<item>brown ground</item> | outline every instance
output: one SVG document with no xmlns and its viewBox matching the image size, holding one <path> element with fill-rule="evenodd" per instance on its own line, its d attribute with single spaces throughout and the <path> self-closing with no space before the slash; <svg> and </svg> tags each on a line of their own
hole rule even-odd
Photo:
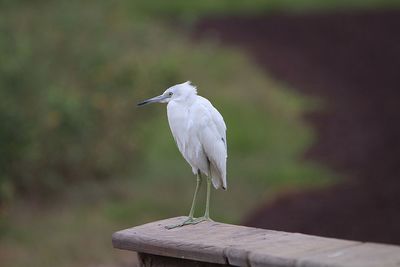
<svg viewBox="0 0 400 267">
<path fill-rule="evenodd" d="M 216 35 L 226 44 L 245 48 L 266 71 L 278 79 L 284 80 L 302 92 L 320 97 L 326 102 L 327 108 L 324 113 L 310 114 L 307 118 L 315 128 L 319 137 L 317 142 L 310 150 L 306 156 L 328 165 L 350 178 L 345 183 L 323 190 L 295 193 L 283 196 L 272 203 L 262 206 L 245 221 L 245 225 L 350 239 L 400 244 L 400 105 L 400 10 L 359 13 L 304 15 L 272 15 L 247 18 L 239 17 L 217 18 L 204 20 L 197 27 L 197 36 Z"/>
</svg>

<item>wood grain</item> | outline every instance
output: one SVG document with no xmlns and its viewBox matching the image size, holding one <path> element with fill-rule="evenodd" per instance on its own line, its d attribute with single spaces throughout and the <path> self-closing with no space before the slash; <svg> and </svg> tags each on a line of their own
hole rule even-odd
<svg viewBox="0 0 400 267">
<path fill-rule="evenodd" d="M 366 243 L 307 235 L 296 233 L 290 233 L 212 222 L 205 222 L 195 225 L 191 225 L 169 230 L 165 229 L 165 226 L 177 223 L 185 219 L 185 217 L 177 217 L 146 224 L 117 232 L 113 234 L 113 244 L 115 248 L 135 251 L 141 253 L 149 260 L 148 254 L 208 263 L 238 266 L 248 266 L 255 267 L 259 266 L 290 267 L 298 266 L 333 267 L 350 267 L 355 266 L 380 267 L 385 266 L 389 267 L 400 266 L 400 247 L 389 245 Z"/>
</svg>

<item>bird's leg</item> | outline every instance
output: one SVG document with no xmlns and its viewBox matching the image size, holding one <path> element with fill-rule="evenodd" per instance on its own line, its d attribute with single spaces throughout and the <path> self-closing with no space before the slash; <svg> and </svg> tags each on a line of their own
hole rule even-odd
<svg viewBox="0 0 400 267">
<path fill-rule="evenodd" d="M 201 174 L 199 169 L 197 176 L 196 183 L 196 187 L 192 202 L 191 208 L 190 211 L 188 220 L 189 219 L 193 220 L 194 213 L 196 204 L 197 197 L 198 191 L 199 191 L 202 180 L 200 179 L 202 179 Z"/>
<path fill-rule="evenodd" d="M 199 223 L 193 218 L 196 204 L 197 196 L 199 190 L 201 185 L 202 179 L 202 177 L 199 169 L 197 176 L 195 193 L 194 194 L 190 211 L 189 215 L 187 219 L 181 223 L 174 225 L 169 225 L 164 228 L 171 229 L 179 227 L 190 224 L 194 224 Z"/>
<path fill-rule="evenodd" d="M 207 177 L 207 193 L 206 206 L 205 213 L 203 217 L 200 217 L 194 220 L 196 221 L 194 222 L 198 223 L 204 221 L 214 221 L 210 218 L 209 213 L 210 200 L 211 188 L 211 177 Z"/>
<path fill-rule="evenodd" d="M 210 199 L 211 189 L 211 177 L 207 177 L 207 195 L 206 204 L 206 208 L 205 212 L 204 217 L 206 220 L 211 220 L 209 214 Z"/>
</svg>

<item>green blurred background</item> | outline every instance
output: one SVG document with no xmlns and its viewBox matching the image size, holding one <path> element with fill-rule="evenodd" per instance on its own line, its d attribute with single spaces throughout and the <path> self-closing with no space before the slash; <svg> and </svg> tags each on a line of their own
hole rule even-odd
<svg viewBox="0 0 400 267">
<path fill-rule="evenodd" d="M 140 109 L 135 106 L 139 100 L 159 94 L 171 85 L 189 80 L 198 86 L 199 93 L 212 101 L 224 117 L 228 128 L 228 192 L 213 191 L 211 215 L 215 220 L 237 224 L 259 204 L 273 198 L 281 192 L 300 188 L 321 187 L 337 182 L 341 177 L 324 167 L 303 159 L 302 155 L 314 141 L 312 129 L 302 120 L 303 113 L 323 107 L 322 102 L 294 93 L 286 85 L 268 77 L 241 51 L 221 46 L 216 39 L 193 40 L 190 36 L 196 22 L 207 15 L 255 14 L 275 11 L 302 12 L 320 10 L 394 5 L 396 1 L 319 1 L 315 0 L 257 1 L 64 1 L 2 1 L 0 5 L 0 260 L 1 266 L 123 266 L 132 258 L 111 248 L 111 235 L 114 231 L 149 221 L 187 214 L 195 184 L 191 169 L 178 152 L 167 124 L 165 106 L 155 105 Z M 198 214 L 203 211 L 200 204 Z"/>
</svg>

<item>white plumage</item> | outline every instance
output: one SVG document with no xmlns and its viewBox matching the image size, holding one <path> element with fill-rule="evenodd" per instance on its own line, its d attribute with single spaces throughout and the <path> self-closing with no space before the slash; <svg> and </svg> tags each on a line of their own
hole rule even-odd
<svg viewBox="0 0 400 267">
<path fill-rule="evenodd" d="M 211 180 L 215 188 L 227 189 L 226 172 L 227 149 L 226 130 L 226 126 L 222 116 L 207 99 L 198 95 L 196 88 L 189 81 L 168 88 L 162 95 L 143 101 L 139 105 L 156 102 L 167 103 L 167 115 L 170 128 L 179 150 L 185 159 L 190 165 L 194 174 L 198 175 L 197 185 L 191 210 L 188 220 L 178 226 L 194 223 L 201 221 L 193 219 L 193 211 L 199 186 L 201 183 L 201 173 L 208 177 L 207 181 Z M 206 214 L 201 219 L 209 219 L 208 211 L 209 201 L 209 186 L 208 184 Z"/>
<path fill-rule="evenodd" d="M 185 159 L 191 165 L 194 175 L 200 170 L 204 174 L 211 177 L 213 184 L 216 189 L 221 188 L 226 189 L 227 185 L 226 178 L 226 160 L 227 156 L 226 133 L 226 128 L 225 123 L 221 115 L 212 105 L 208 100 L 198 95 L 195 87 L 188 82 L 180 84 L 168 89 L 166 92 L 173 92 L 173 96 L 168 103 L 167 108 L 168 121 L 174 138 L 180 151 Z"/>
</svg>

